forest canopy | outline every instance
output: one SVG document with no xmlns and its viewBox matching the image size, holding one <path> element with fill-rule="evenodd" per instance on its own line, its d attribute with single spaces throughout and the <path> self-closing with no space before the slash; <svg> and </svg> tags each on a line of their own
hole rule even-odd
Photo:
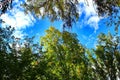
<svg viewBox="0 0 120 80">
<path fill-rule="evenodd" d="M 105 33 L 100 33 L 97 38 L 97 43 L 95 47 L 95 48 L 88 49 L 86 45 L 82 44 L 80 39 L 78 39 L 78 35 L 69 31 L 65 30 L 60 31 L 60 30 L 53 26 L 51 26 L 45 31 L 45 35 L 41 36 L 39 41 L 38 39 L 38 43 L 34 43 L 34 37 L 27 36 L 21 39 L 22 38 L 16 38 L 13 34 L 15 30 L 12 26 L 2 27 L 2 23 L 5 22 L 1 20 L 0 27 L 0 80 L 109 80 L 116 80 L 120 79 L 120 44 L 119 23 L 120 23 L 119 19 L 120 15 L 119 16 L 120 1 L 118 0 L 94 0 L 97 6 L 98 15 L 103 17 L 107 15 L 108 19 L 108 21 L 110 20 L 109 26 L 113 25 L 111 26 L 116 29 L 111 32 Z M 64 23 L 62 27 L 64 28 L 67 27 L 72 27 L 74 23 L 78 20 L 79 16 L 78 8 L 79 2 L 78 0 L 28 0 L 22 5 L 24 8 L 26 13 L 29 12 L 36 16 L 48 17 L 51 21 L 62 20 Z M 5 14 L 11 8 L 15 6 L 11 4 L 14 2 L 12 1 L 14 0 L 1 0 L 0 3 L 0 7 L 1 15 Z M 37 27 L 35 27 L 36 29 L 37 31 Z M 43 27 L 45 26 L 40 26 Z"/>
</svg>

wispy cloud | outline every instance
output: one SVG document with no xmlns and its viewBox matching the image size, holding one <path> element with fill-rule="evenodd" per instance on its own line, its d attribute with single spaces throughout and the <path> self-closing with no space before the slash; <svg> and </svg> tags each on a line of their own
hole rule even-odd
<svg viewBox="0 0 120 80">
<path fill-rule="evenodd" d="M 7 13 L 2 15 L 1 17 L 3 20 L 3 21 L 7 22 L 3 25 L 7 24 L 5 25 L 10 25 L 16 29 L 20 29 L 25 28 L 28 26 L 33 24 L 33 20 L 34 20 L 31 14 L 23 14 L 25 13 L 17 9 L 13 10 L 15 11 L 10 11 L 13 13 L 11 14 L 7 14 Z"/>
<path fill-rule="evenodd" d="M 88 21 L 88 25 L 89 24 L 91 28 L 92 26 L 95 30 L 95 33 L 97 29 L 98 31 L 99 26 L 98 28 L 98 23 L 100 19 L 100 18 L 97 17 L 99 16 L 95 16 L 91 17 Z"/>
<path fill-rule="evenodd" d="M 79 10 L 81 16 L 83 16 L 82 13 L 83 15 L 84 13 L 84 18 L 81 20 L 83 25 L 89 25 L 91 27 L 95 29 L 95 33 L 97 29 L 98 31 L 99 26 L 98 25 L 99 20 L 100 22 L 100 17 L 98 17 L 97 12 L 95 8 L 96 8 L 96 5 L 95 5 L 93 0 L 79 0 L 80 5 Z"/>
<path fill-rule="evenodd" d="M 22 29 L 26 29 L 25 28 L 30 26 L 33 25 L 33 24 L 35 21 L 34 17 L 29 13 L 27 14 L 25 14 L 23 10 L 25 10 L 19 5 L 23 2 L 22 1 L 16 0 L 14 1 L 12 2 L 14 2 L 13 5 L 14 6 L 12 10 L 10 10 L 6 13 L 1 16 L 1 20 L 2 18 L 4 22 L 5 20 L 5 24 L 2 24 L 3 27 L 7 25 L 8 25 L 15 28 L 16 32 L 15 30 L 14 36 L 17 37 L 23 37 L 25 33 L 23 33 Z"/>
</svg>

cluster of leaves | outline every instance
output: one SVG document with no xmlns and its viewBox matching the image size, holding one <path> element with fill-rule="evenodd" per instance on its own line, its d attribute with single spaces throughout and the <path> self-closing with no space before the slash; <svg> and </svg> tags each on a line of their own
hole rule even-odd
<svg viewBox="0 0 120 80">
<path fill-rule="evenodd" d="M 30 66 L 32 62 L 35 59 L 33 58 L 37 58 L 37 55 L 35 54 L 33 54 L 32 49 L 29 47 L 32 46 L 27 44 L 27 46 L 24 45 L 24 47 L 21 47 L 21 48 L 17 46 L 20 41 L 16 41 L 16 40 L 12 34 L 14 30 L 14 29 L 10 27 L 5 28 L 1 28 L 0 26 L 0 80 L 26 80 L 30 76 L 26 76 L 29 71 L 30 68 L 31 70 L 31 66 Z M 33 43 L 29 42 L 27 42 L 31 44 Z M 28 41 L 31 39 L 27 40 Z M 33 45 L 32 47 L 34 47 Z"/>
<path fill-rule="evenodd" d="M 108 80 L 108 78 L 111 80 L 115 80 L 118 78 L 120 78 L 119 76 L 120 72 L 120 38 L 116 33 L 114 36 L 109 33 L 106 35 L 102 33 L 99 37 L 98 42 L 97 48 L 92 50 L 88 50 L 80 44 L 78 39 L 77 38 L 76 34 L 65 31 L 61 32 L 53 27 L 51 27 L 47 30 L 46 31 L 46 35 L 42 37 L 41 38 L 40 42 L 41 46 L 36 45 L 32 42 L 32 38 L 27 38 L 21 41 L 16 41 L 12 35 L 13 29 L 11 28 L 0 28 L 0 65 L 0 80 L 51 80 L 100 80 Z M 22 45 L 21 46 L 21 42 L 23 41 L 25 40 L 24 45 Z M 17 44 L 20 44 L 18 48 Z M 9 45 L 12 44 L 12 46 Z"/>
<path fill-rule="evenodd" d="M 50 27 L 49 30 L 46 31 L 46 36 L 42 37 L 41 40 L 41 44 L 43 45 L 45 53 L 44 53 L 46 57 L 45 57 L 47 64 L 48 68 L 47 71 L 49 71 L 49 75 L 55 75 L 50 79 L 55 80 L 74 80 L 72 79 L 79 80 L 83 80 L 88 79 L 87 66 L 87 59 L 85 59 L 85 50 L 81 44 L 79 44 L 77 37 L 76 39 L 76 34 L 70 33 L 65 31 L 61 33 L 61 32 L 52 27 Z"/>
<path fill-rule="evenodd" d="M 0 15 L 1 15 L 7 11 L 7 9 L 11 9 L 12 7 L 12 0 L 0 0 Z"/>
<path fill-rule="evenodd" d="M 93 73 L 92 71 L 93 74 L 92 74 L 94 78 L 99 78 L 101 80 L 109 80 L 107 79 L 114 80 L 118 80 L 116 79 L 120 78 L 120 74 L 119 76 L 120 72 L 120 36 L 116 35 L 112 36 L 111 33 L 108 33 L 108 35 L 106 35 L 103 33 L 99 35 L 98 45 L 96 46 L 97 48 L 91 52 L 94 54 L 91 55 L 89 50 L 88 53 L 90 54 L 89 57 L 91 67 L 93 67 L 92 69 Z"/>
<path fill-rule="evenodd" d="M 12 4 L 13 0 L 0 0 L 0 18 L 2 14 L 6 13 L 7 10 L 12 8 Z M 0 23 L 6 23 L 1 19 L 0 19 Z"/>
<path fill-rule="evenodd" d="M 34 12 L 36 16 L 40 16 L 45 17 L 45 16 L 47 17 L 52 21 L 59 20 L 59 19 L 63 21 L 64 22 L 63 27 L 72 27 L 72 23 L 73 23 L 78 19 L 79 15 L 79 13 L 77 9 L 78 1 L 79 0 L 27 0 L 27 2 L 23 5 L 26 9 L 27 11 Z"/>
<path fill-rule="evenodd" d="M 120 0 L 94 0 L 97 5 L 97 7 L 98 15 L 103 17 L 107 17 L 107 21 L 105 21 L 105 24 L 109 27 L 114 26 L 115 27 L 115 31 L 118 31 L 118 29 L 120 25 L 119 26 L 120 22 L 120 13 L 119 15 L 120 11 Z"/>
<path fill-rule="evenodd" d="M 98 13 L 100 16 L 106 15 L 110 15 L 119 11 L 118 10 L 117 8 L 120 7 L 120 0 L 94 0 L 97 5 Z"/>
</svg>

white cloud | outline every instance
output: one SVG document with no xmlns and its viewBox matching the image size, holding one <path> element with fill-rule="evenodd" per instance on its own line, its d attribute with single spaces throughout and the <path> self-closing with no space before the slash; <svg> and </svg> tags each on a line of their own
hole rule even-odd
<svg viewBox="0 0 120 80">
<path fill-rule="evenodd" d="M 25 13 L 19 10 L 16 10 L 16 11 L 12 13 L 12 15 L 7 14 L 3 14 L 1 17 L 1 19 L 4 19 L 2 20 L 6 22 L 6 25 L 10 25 L 16 29 L 20 29 L 25 28 L 30 25 L 32 25 L 34 20 L 33 19 L 32 15 L 29 14 L 25 15 L 27 14 L 23 14 Z"/>
<path fill-rule="evenodd" d="M 23 2 L 21 1 L 15 0 L 13 4 L 16 3 L 18 3 L 14 5 L 13 9 L 2 15 L 1 18 L 4 22 L 5 20 L 5 24 L 2 24 L 3 27 L 7 26 L 5 25 L 10 25 L 10 26 L 15 28 L 15 30 L 16 30 L 14 34 L 16 36 L 14 37 L 19 37 L 19 38 L 24 36 L 25 32 L 24 34 L 22 30 L 25 29 L 25 28 L 30 26 L 33 25 L 33 24 L 35 21 L 34 17 L 29 13 L 27 14 L 24 13 L 23 8 L 19 5 Z"/>
<path fill-rule="evenodd" d="M 100 19 L 98 16 L 96 16 L 89 18 L 88 23 L 88 24 L 95 29 L 95 31 L 99 28 L 98 25 L 98 23 Z"/>
<path fill-rule="evenodd" d="M 80 9 L 80 15 L 83 13 L 85 13 L 85 19 L 83 19 L 82 23 L 90 25 L 91 28 L 92 26 L 95 30 L 96 33 L 96 31 L 99 27 L 98 26 L 98 22 L 100 21 L 100 17 L 98 17 L 97 12 L 95 8 L 96 8 L 96 5 L 95 5 L 93 0 L 79 0 L 79 3 L 84 5 L 78 9 Z"/>
</svg>

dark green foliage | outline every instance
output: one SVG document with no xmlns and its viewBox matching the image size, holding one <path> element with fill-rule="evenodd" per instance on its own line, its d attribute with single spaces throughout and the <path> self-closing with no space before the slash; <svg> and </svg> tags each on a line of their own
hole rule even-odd
<svg viewBox="0 0 120 80">
<path fill-rule="evenodd" d="M 17 39 L 12 36 L 14 29 L 10 27 L 6 27 L 8 28 L 0 28 L 0 56 L 0 80 L 97 80 L 106 80 L 109 78 L 112 80 L 117 80 L 115 79 L 120 78 L 119 76 L 120 70 L 120 37 L 117 33 L 113 35 L 110 33 L 106 34 L 102 33 L 99 35 L 98 44 L 95 49 L 91 50 L 88 50 L 82 46 L 77 38 L 76 34 L 65 31 L 61 32 L 53 27 L 51 27 L 47 30 L 46 31 L 46 35 L 42 37 L 40 41 L 41 45 L 41 46 L 38 45 L 33 43 L 33 38 L 29 38 L 27 37 L 22 40 L 21 39 Z M 15 45 L 18 44 L 21 46 L 19 48 Z M 21 43 L 22 44 L 24 45 L 22 47 Z M 9 45 L 12 44 L 12 46 Z"/>
<path fill-rule="evenodd" d="M 2 28 L 0 26 L 0 80 L 26 80 L 27 77 L 32 75 L 27 75 L 27 74 L 32 67 L 31 63 L 38 58 L 38 55 L 33 53 L 35 52 L 33 50 L 32 52 L 31 46 L 34 48 L 34 47 L 39 48 L 39 46 L 37 47 L 33 45 L 31 45 L 33 43 L 29 41 L 31 41 L 30 37 L 29 40 L 27 37 L 27 42 L 30 43 L 25 45 L 27 46 L 17 48 L 16 44 L 20 43 L 22 41 L 16 41 L 16 40 L 12 35 L 12 34 L 14 30 L 14 29 L 10 27 Z M 23 42 L 22 43 L 23 45 Z"/>
<path fill-rule="evenodd" d="M 102 14 L 102 16 L 107 15 L 112 15 L 114 13 L 118 12 L 120 5 L 120 1 L 118 0 L 94 0 L 97 5 L 98 13 L 101 17 Z"/>
<path fill-rule="evenodd" d="M 1 75 L 0 73 L 0 79 L 2 80 L 4 75 L 8 69 L 7 70 L 8 67 L 7 66 L 9 59 L 8 61 L 8 57 L 7 53 L 9 53 L 9 52 L 11 49 L 9 45 L 9 43 L 11 40 L 12 36 L 11 36 L 14 29 L 10 27 L 5 28 L 1 28 L 0 26 L 0 71 Z M 8 74 L 8 73 L 7 72 L 7 74 Z"/>
<path fill-rule="evenodd" d="M 120 59 L 119 61 L 120 57 L 120 36 L 116 35 L 114 35 L 114 36 L 109 33 L 107 34 L 109 35 L 106 35 L 102 33 L 102 34 L 99 35 L 99 38 L 97 48 L 94 50 L 93 51 L 94 54 L 93 55 L 89 55 L 89 56 L 91 67 L 93 78 L 96 79 L 96 78 L 100 80 L 108 80 L 109 77 L 110 79 L 111 80 L 117 80 L 117 78 L 120 78 L 119 76 L 120 70 Z"/>
</svg>

